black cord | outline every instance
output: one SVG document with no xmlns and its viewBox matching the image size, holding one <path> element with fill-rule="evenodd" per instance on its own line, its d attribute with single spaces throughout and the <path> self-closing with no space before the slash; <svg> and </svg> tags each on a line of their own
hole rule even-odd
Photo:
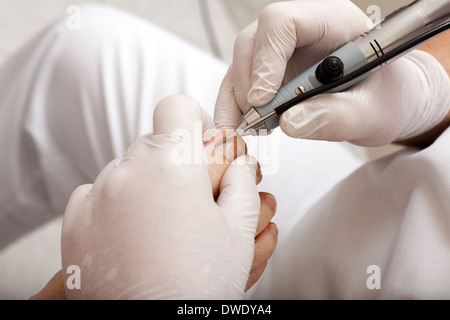
<svg viewBox="0 0 450 320">
<path fill-rule="evenodd" d="M 346 75 L 332 83 L 318 87 L 299 95 L 291 100 L 286 102 L 275 109 L 276 113 L 280 115 L 292 107 L 308 99 L 321 94 L 326 93 L 358 78 L 378 67 L 386 63 L 390 60 L 400 56 L 403 54 L 442 33 L 450 29 L 450 21 L 449 21 L 411 40 L 369 63 L 353 72 Z"/>
</svg>

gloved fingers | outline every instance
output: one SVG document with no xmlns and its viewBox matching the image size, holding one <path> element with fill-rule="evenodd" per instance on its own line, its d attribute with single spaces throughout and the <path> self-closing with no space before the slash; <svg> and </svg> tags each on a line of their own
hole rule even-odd
<svg viewBox="0 0 450 320">
<path fill-rule="evenodd" d="M 248 100 L 248 93 L 251 87 L 252 81 L 252 67 L 254 62 L 254 58 L 256 41 L 255 36 L 258 25 L 258 21 L 254 21 L 248 26 L 240 32 L 235 41 L 233 55 L 233 63 L 231 66 L 236 101 L 242 112 L 243 113 L 247 112 L 253 105 L 250 104 Z"/>
<path fill-rule="evenodd" d="M 236 101 L 237 97 L 235 90 L 237 89 L 234 83 L 232 74 L 231 67 L 226 74 L 221 85 L 216 103 L 214 114 L 214 121 L 217 128 L 221 130 L 234 129 L 239 123 L 243 114 L 246 110 L 245 111 L 240 109 L 239 105 Z M 245 102 L 245 107 L 247 104 Z"/>
<path fill-rule="evenodd" d="M 258 25 L 254 37 L 255 45 L 254 55 L 252 58 L 251 70 L 252 78 L 251 88 L 248 92 L 247 99 L 250 104 L 256 107 L 261 106 L 269 102 L 273 97 L 281 85 L 285 72 L 288 60 L 290 59 L 296 47 L 297 39 L 295 19 L 292 19 L 291 12 L 286 12 L 286 2 L 279 4 L 272 4 L 263 9 L 258 18 Z"/>
<path fill-rule="evenodd" d="M 248 94 L 248 102 L 254 106 L 261 106 L 269 102 L 282 84 L 288 62 L 295 50 L 299 48 L 298 52 L 304 51 L 303 54 L 297 55 L 295 63 L 304 66 L 306 62 L 310 66 L 335 50 L 343 44 L 355 38 L 369 28 L 368 18 L 360 9 L 349 1 L 342 1 L 338 4 L 334 1 L 329 1 L 331 10 L 326 10 L 323 1 L 305 0 L 274 3 L 263 9 L 258 19 L 258 26 L 255 37 L 255 49 L 252 61 L 252 84 Z M 341 23 L 344 17 L 352 18 L 345 23 Z M 317 61 L 310 60 L 313 56 Z M 302 67 L 297 67 L 301 71 Z"/>
<path fill-rule="evenodd" d="M 166 150 L 165 156 L 153 157 L 153 160 L 158 159 L 164 162 L 170 161 L 175 164 L 184 164 L 188 165 L 195 164 L 206 165 L 204 150 L 204 140 L 208 140 L 217 133 L 214 123 L 208 114 L 195 99 L 184 95 L 172 95 L 161 100 L 157 105 L 154 111 L 153 121 L 154 123 L 154 133 L 141 137 L 127 150 L 126 157 L 147 156 L 149 151 L 157 149 L 162 150 Z"/>
<path fill-rule="evenodd" d="M 209 131 L 209 135 L 213 136 L 216 131 L 214 124 L 211 118 L 195 99 L 184 95 L 172 95 L 161 100 L 157 105 L 154 112 L 153 124 L 154 126 L 154 134 L 163 134 L 181 138 L 193 142 L 199 142 L 203 145 L 203 135 Z"/>
<path fill-rule="evenodd" d="M 406 107 L 416 105 L 416 110 L 409 110 L 408 115 L 411 117 L 409 123 L 405 126 L 397 139 L 402 140 L 407 140 L 421 135 L 431 130 L 440 124 L 448 114 L 450 109 L 450 95 L 448 94 L 450 86 L 450 80 L 447 72 L 441 64 L 431 54 L 419 50 L 415 50 L 393 64 L 397 69 L 397 74 L 405 70 L 409 70 L 408 80 L 402 82 L 408 81 L 408 86 L 411 89 L 405 92 L 406 97 L 402 97 L 402 101 Z M 402 83 L 403 88 L 407 85 L 406 83 Z M 408 100 L 411 101 L 408 106 Z"/>
<path fill-rule="evenodd" d="M 359 145 L 368 147 L 384 145 L 393 141 L 397 135 L 405 118 L 399 107 L 398 94 L 395 94 L 395 82 L 396 78 L 386 73 L 390 69 L 384 69 L 364 80 L 346 91 L 332 94 L 324 94 L 310 99 L 286 111 L 280 118 L 280 127 L 288 135 L 294 138 L 317 140 L 335 141 L 339 142 L 346 141 Z M 391 86 L 388 81 L 392 81 Z"/>
<path fill-rule="evenodd" d="M 400 128 L 403 121 L 395 111 L 383 110 L 374 110 L 361 101 L 365 97 L 349 92 L 327 94 L 316 97 L 308 101 L 295 106 L 284 113 L 280 119 L 280 127 L 288 136 L 299 139 L 318 140 L 341 142 L 346 141 L 360 146 L 373 147 L 385 145 L 391 143 L 399 133 Z M 372 107 L 379 106 L 376 102 Z"/>
<path fill-rule="evenodd" d="M 270 223 L 264 228 L 260 234 L 256 236 L 255 240 L 255 244 L 254 255 L 251 269 L 249 277 L 247 284 L 246 289 L 247 290 L 259 279 L 265 269 L 267 265 L 268 261 L 273 254 L 275 250 L 277 244 L 278 238 L 278 229 L 275 223 Z"/>
<path fill-rule="evenodd" d="M 255 158 L 248 155 L 244 155 L 233 161 L 227 170 L 221 182 L 219 192 L 220 194 L 217 200 L 217 204 L 222 210 L 230 228 L 236 230 L 242 235 L 249 238 L 254 238 L 258 222 L 261 204 L 256 184 L 257 178 L 257 163 Z"/>
<path fill-rule="evenodd" d="M 257 229 L 256 230 L 256 236 L 258 236 L 269 224 L 274 215 L 275 215 L 277 206 L 277 202 L 274 196 L 268 193 L 262 192 L 259 193 L 260 196 L 261 204 L 260 212 Z"/>
<path fill-rule="evenodd" d="M 450 106 L 448 92 L 448 77 L 439 65 L 425 54 L 413 52 L 372 75 L 344 92 L 333 94 L 325 94 L 310 99 L 288 110 L 281 116 L 280 127 L 288 135 L 295 138 L 335 141 L 347 141 L 357 145 L 369 147 L 386 145 L 396 140 L 414 137 L 426 132 L 441 122 L 447 113 Z"/>
<path fill-rule="evenodd" d="M 355 108 L 354 103 L 340 94 L 327 94 L 316 97 L 293 107 L 282 114 L 280 121 L 280 126 L 284 133 L 291 137 L 295 138 L 313 140 L 342 141 L 346 141 L 355 137 L 357 125 L 355 117 L 358 113 L 357 107 Z"/>
</svg>

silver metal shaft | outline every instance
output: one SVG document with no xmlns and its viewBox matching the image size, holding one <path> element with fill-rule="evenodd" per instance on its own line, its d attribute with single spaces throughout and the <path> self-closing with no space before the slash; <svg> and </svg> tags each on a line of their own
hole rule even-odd
<svg viewBox="0 0 450 320">
<path fill-rule="evenodd" d="M 255 108 L 251 108 L 243 117 L 239 125 L 235 128 L 234 133 L 228 136 L 220 142 L 216 144 L 216 148 L 217 147 L 237 136 L 256 135 L 251 131 L 259 132 L 259 130 L 265 129 L 268 134 L 268 131 L 264 123 L 268 119 L 278 114 L 276 114 L 275 110 L 263 117 L 257 112 Z"/>
</svg>

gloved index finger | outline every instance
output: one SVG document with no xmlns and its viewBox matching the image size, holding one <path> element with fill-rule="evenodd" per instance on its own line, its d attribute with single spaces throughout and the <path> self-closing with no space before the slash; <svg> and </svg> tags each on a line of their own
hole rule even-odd
<svg viewBox="0 0 450 320">
<path fill-rule="evenodd" d="M 233 54 L 233 62 L 231 67 L 234 90 L 236 101 L 242 112 L 243 113 L 247 112 L 252 106 L 248 101 L 247 96 L 252 84 L 252 70 L 254 61 L 255 45 L 256 40 L 255 38 L 257 27 L 257 20 L 250 24 L 250 25 L 240 32 L 235 42 Z"/>
<path fill-rule="evenodd" d="M 221 85 L 216 103 L 214 114 L 214 120 L 218 129 L 223 130 L 230 129 L 234 129 L 239 123 L 243 115 L 247 110 L 242 110 L 242 106 L 239 106 L 237 102 L 236 89 L 233 79 L 233 71 L 232 73 L 233 66 L 231 66 L 224 78 Z"/>
<path fill-rule="evenodd" d="M 261 106 L 269 102 L 277 92 L 282 83 L 288 61 L 292 55 L 296 47 L 297 40 L 295 20 L 292 17 L 287 4 L 276 4 L 266 7 L 261 13 L 258 20 L 258 24 L 255 36 L 255 45 L 252 68 L 252 85 L 248 93 L 247 99 L 251 105 L 256 107 Z"/>
<path fill-rule="evenodd" d="M 257 31 L 255 37 L 255 52 L 253 60 L 252 85 L 248 95 L 248 101 L 255 107 L 262 106 L 271 100 L 283 82 L 289 61 L 297 48 L 303 48 L 305 51 L 298 55 L 299 51 L 295 52 L 296 67 L 305 67 L 305 63 L 316 61 L 306 67 L 309 67 L 335 50 L 345 43 L 354 39 L 368 29 L 368 18 L 357 6 L 350 1 L 341 1 L 333 0 L 325 1 L 306 0 L 300 1 L 277 2 L 266 7 L 259 16 Z M 346 17 L 352 17 L 352 19 L 343 21 Z"/>
</svg>

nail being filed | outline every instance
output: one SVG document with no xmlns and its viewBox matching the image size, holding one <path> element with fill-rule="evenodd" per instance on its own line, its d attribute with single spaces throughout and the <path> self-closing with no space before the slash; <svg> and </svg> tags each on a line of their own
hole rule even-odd
<svg viewBox="0 0 450 320">
<path fill-rule="evenodd" d="M 231 139 L 232 139 L 238 136 L 237 132 L 235 132 L 230 135 L 226 137 L 221 141 L 214 146 L 217 147 L 223 144 Z"/>
</svg>

